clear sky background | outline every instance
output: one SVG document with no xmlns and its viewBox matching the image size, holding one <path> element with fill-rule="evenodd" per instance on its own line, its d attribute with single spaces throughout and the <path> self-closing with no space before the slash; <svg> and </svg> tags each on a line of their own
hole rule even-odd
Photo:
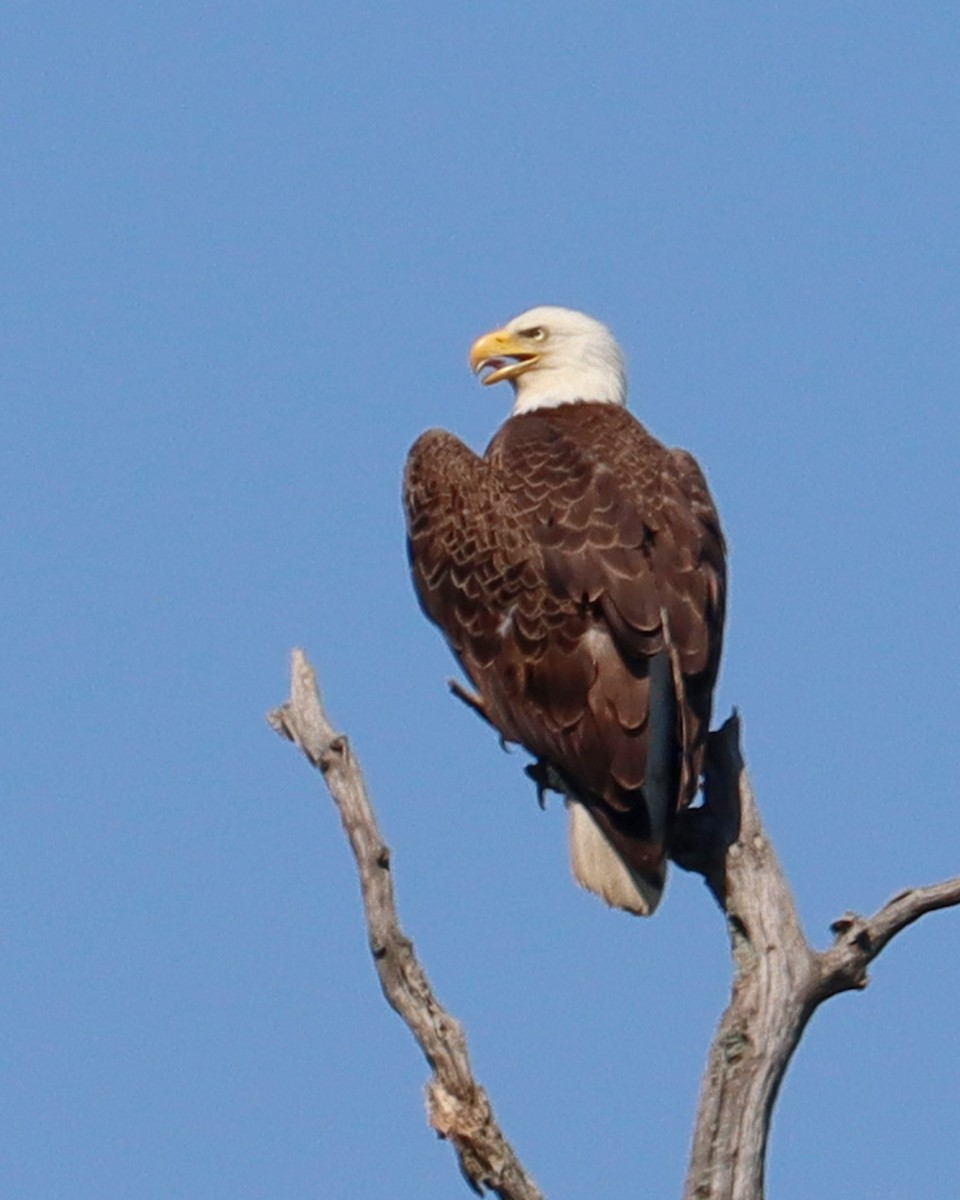
<svg viewBox="0 0 960 1200">
<path fill-rule="evenodd" d="M 355 740 L 393 853 L 401 915 L 445 1003 L 466 1023 L 476 1070 L 524 1161 L 551 1199 L 679 1195 L 702 1065 L 731 980 L 723 922 L 698 878 L 674 873 L 659 915 L 647 923 L 608 911 L 569 880 L 561 805 L 540 813 L 522 763 L 445 691 L 453 660 L 417 608 L 406 571 L 398 484 L 407 447 L 424 427 L 446 425 L 480 449 L 508 411 L 508 388 L 479 389 L 465 365 L 471 339 L 534 303 L 566 303 L 606 320 L 629 356 L 633 407 L 662 439 L 692 449 L 705 465 L 731 540 L 731 619 L 717 715 L 739 706 L 758 797 L 816 945 L 844 909 L 872 911 L 898 889 L 960 872 L 957 759 L 960 563 L 960 16 L 954 3 L 352 3 L 39 3 L 8 5 L 0 22 L 2 150 L 0 652 L 3 741 L 0 763 L 0 1177 L 10 1200 L 276 1200 L 466 1196 L 450 1149 L 424 1128 L 425 1062 L 376 987 L 347 848 L 319 778 L 265 726 L 263 713 L 286 697 L 289 648 L 303 644 L 318 665 L 332 717 Z M 960 1172 L 960 913 L 929 916 L 882 956 L 868 992 L 831 1001 L 808 1029 L 780 1101 L 770 1150 L 770 1196 L 954 1197 Z"/>
</svg>

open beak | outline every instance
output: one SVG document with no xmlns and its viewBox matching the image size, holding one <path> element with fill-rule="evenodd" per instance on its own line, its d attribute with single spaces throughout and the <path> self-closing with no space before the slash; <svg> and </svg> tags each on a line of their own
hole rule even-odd
<svg viewBox="0 0 960 1200">
<path fill-rule="evenodd" d="M 504 328 L 483 335 L 474 342 L 469 352 L 469 362 L 472 372 L 479 375 L 485 371 L 489 372 L 481 377 L 482 384 L 488 385 L 515 378 L 535 365 L 541 356 L 534 352 L 511 332 Z"/>
</svg>

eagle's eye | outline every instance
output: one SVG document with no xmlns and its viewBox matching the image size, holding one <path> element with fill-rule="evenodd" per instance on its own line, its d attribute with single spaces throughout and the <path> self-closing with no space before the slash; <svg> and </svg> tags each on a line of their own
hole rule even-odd
<svg viewBox="0 0 960 1200">
<path fill-rule="evenodd" d="M 546 330 L 542 327 L 539 326 L 519 331 L 521 337 L 534 341 L 543 341 L 546 337 Z"/>
</svg>

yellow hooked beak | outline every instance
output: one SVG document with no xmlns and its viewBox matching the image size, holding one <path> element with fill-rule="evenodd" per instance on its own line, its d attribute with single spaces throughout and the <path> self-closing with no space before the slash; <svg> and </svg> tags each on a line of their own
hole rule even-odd
<svg viewBox="0 0 960 1200">
<path fill-rule="evenodd" d="M 481 336 L 472 345 L 469 355 L 469 364 L 475 375 L 491 367 L 481 380 L 484 386 L 515 378 L 538 363 L 541 355 L 530 349 L 530 343 L 507 329 L 500 329 Z"/>
</svg>

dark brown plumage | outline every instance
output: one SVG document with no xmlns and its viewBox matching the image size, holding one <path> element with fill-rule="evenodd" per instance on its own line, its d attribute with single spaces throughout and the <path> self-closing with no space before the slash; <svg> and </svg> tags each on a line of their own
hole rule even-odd
<svg viewBox="0 0 960 1200">
<path fill-rule="evenodd" d="M 447 431 L 432 430 L 419 437 L 408 457 L 404 493 L 413 579 L 424 612 L 440 627 L 475 688 L 478 708 L 506 740 L 521 743 L 585 806 L 608 843 L 649 894 L 643 902 L 623 903 L 607 889 L 577 875 L 611 902 L 636 911 L 652 911 L 662 887 L 670 818 L 697 793 L 721 648 L 725 593 L 724 540 L 708 488 L 694 459 L 687 452 L 665 448 L 620 404 L 582 401 L 523 411 L 506 420 L 481 459 Z"/>
</svg>

